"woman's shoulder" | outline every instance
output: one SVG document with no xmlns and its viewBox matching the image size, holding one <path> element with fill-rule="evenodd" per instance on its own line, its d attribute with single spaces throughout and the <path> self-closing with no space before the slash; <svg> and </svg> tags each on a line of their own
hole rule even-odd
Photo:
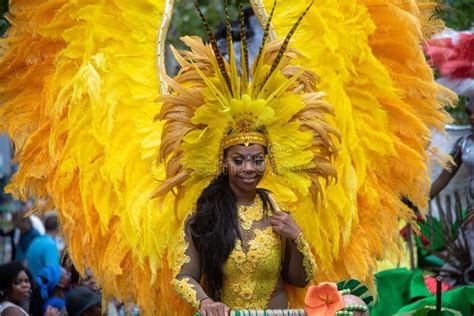
<svg viewBox="0 0 474 316">
<path fill-rule="evenodd" d="M 2 302 L 4 303 L 0 303 L 0 315 L 3 316 L 21 316 L 28 315 L 22 308 L 10 302 Z"/>
</svg>

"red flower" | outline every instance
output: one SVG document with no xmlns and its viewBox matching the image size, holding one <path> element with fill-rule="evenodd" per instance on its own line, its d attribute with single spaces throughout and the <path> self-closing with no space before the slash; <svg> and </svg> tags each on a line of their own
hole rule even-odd
<svg viewBox="0 0 474 316">
<path fill-rule="evenodd" d="M 428 289 L 431 294 L 436 294 L 436 290 L 437 284 L 436 278 L 429 276 L 424 276 L 424 281 Z M 449 285 L 443 282 L 442 281 L 441 287 L 441 291 L 444 292 L 452 289 L 453 288 Z"/>
<path fill-rule="evenodd" d="M 459 33 L 455 41 L 451 38 L 431 39 L 424 46 L 425 54 L 430 58 L 429 62 L 439 70 L 442 76 L 447 76 L 455 78 L 474 78 L 474 33 Z"/>
<path fill-rule="evenodd" d="M 344 305 L 343 298 L 340 292 L 339 292 L 335 283 L 324 282 L 316 286 L 310 286 L 307 291 L 305 298 L 305 309 L 308 316 L 334 316 L 336 312 L 343 309 Z"/>
</svg>

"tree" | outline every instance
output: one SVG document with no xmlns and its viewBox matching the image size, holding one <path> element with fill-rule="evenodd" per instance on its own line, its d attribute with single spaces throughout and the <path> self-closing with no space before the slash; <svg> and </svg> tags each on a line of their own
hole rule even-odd
<svg viewBox="0 0 474 316">
<path fill-rule="evenodd" d="M 447 27 L 452 29 L 461 31 L 471 29 L 474 25 L 474 0 L 444 0 L 444 3 L 439 11 L 439 15 L 445 22 Z"/>
</svg>

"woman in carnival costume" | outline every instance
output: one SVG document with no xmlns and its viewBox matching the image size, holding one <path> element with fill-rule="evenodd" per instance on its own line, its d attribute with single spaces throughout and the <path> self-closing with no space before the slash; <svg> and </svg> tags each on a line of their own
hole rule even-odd
<svg viewBox="0 0 474 316">
<path fill-rule="evenodd" d="M 448 116 L 441 108 L 456 98 L 435 83 L 418 44 L 443 25 L 431 18 L 434 4 L 426 1 L 316 1 L 280 2 L 274 11 L 273 1 L 250 1 L 267 32 L 258 56 L 252 66 L 244 62 L 239 73 L 232 55 L 228 63 L 223 59 L 210 35 L 211 47 L 195 36 L 182 38 L 192 51 L 174 53 L 182 69 L 174 79 L 164 74 L 164 44 L 174 2 L 161 0 L 92 2 L 48 0 L 40 5 L 33 1 L 10 2 L 10 27 L 1 43 L 0 78 L 0 127 L 10 134 L 20 166 L 9 188 L 18 197 L 43 197 L 58 209 L 71 256 L 80 272 L 90 267 L 106 295 L 137 302 L 146 315 L 187 315 L 197 308 L 196 300 L 219 297 L 233 308 L 286 306 L 286 299 L 277 299 L 281 278 L 295 285 L 354 277 L 374 288 L 373 275 L 378 261 L 398 249 L 398 220 L 410 220 L 414 214 L 399 200 L 404 195 L 423 209 L 426 205 L 429 186 L 427 149 L 431 128 L 442 128 Z M 252 255 L 253 245 L 271 243 L 273 247 L 257 247 L 255 255 L 272 276 L 251 289 L 245 281 L 210 279 L 205 269 L 222 267 L 222 276 L 236 274 L 239 257 Z M 225 218 L 215 211 L 223 210 L 231 222 L 216 228 L 226 241 L 212 244 L 224 247 L 218 258 L 196 264 L 195 258 L 209 252 L 201 237 L 213 223 L 205 221 L 208 210 L 217 223 Z M 302 306 L 305 290 L 284 285 L 291 308 Z M 205 297 L 187 268 L 201 267 L 208 287 Z M 212 199 L 214 188 L 227 188 L 226 198 Z M 292 40 L 276 41 L 276 37 L 293 34 L 295 25 L 300 25 Z M 291 233 L 280 232 L 274 219 L 291 228 Z M 314 276 L 310 270 L 312 256 L 320 270 Z M 252 210 L 252 216 L 239 215 L 240 208 Z M 183 303 L 175 289 L 194 306 Z M 240 171 L 253 177 L 239 179 Z M 239 194 L 245 186 L 252 194 Z M 256 174 L 262 175 L 258 191 Z M 237 286 L 241 296 L 231 296 Z M 271 33 L 268 21 L 273 14 Z M 232 186 L 232 177 L 241 184 Z M 292 215 L 280 213 L 280 208 Z"/>
<path fill-rule="evenodd" d="M 183 250 L 178 252 L 173 285 L 179 295 L 203 315 L 223 315 L 231 309 L 284 309 L 288 307 L 288 299 L 283 287 L 283 281 L 303 288 L 313 278 L 316 267 L 311 251 L 298 226 L 289 214 L 282 212 L 268 191 L 256 187 L 265 175 L 267 163 L 272 166 L 272 173 L 288 173 L 291 167 L 314 176 L 314 193 L 319 194 L 318 176 L 329 176 L 335 172 L 328 162 L 335 150 L 329 135 L 333 132 L 318 115 L 331 108 L 321 100 L 322 94 L 315 92 L 311 80 L 316 76 L 309 71 L 291 65 L 291 54 L 297 55 L 294 51 L 284 54 L 291 32 L 286 40 L 268 47 L 264 44 L 250 74 L 245 57 L 239 72 L 232 49 L 230 49 L 230 65 L 226 63 L 219 54 L 215 54 L 198 39 L 189 37 L 186 41 L 193 51 L 176 56 L 183 68 L 170 84 L 178 93 L 161 98 L 165 102 L 159 117 L 166 121 L 164 128 L 167 132 L 162 139 L 164 147 L 161 157 L 169 166 L 184 156 L 196 157 L 190 161 L 194 165 L 202 164 L 202 170 L 192 168 L 184 162 L 177 170 L 185 170 L 184 177 L 174 172 L 169 173 L 169 181 L 175 187 L 194 177 L 198 181 L 210 175 L 215 177 L 203 191 L 197 201 L 195 210 L 185 225 L 186 236 L 182 243 Z M 183 106 L 180 115 L 176 115 L 176 108 L 187 103 L 185 90 L 195 88 L 192 98 L 199 108 L 191 112 Z M 191 125 L 187 119 L 199 124 L 187 132 L 186 139 L 175 137 L 174 131 L 182 131 L 185 124 Z M 279 160 L 281 154 L 276 149 L 301 160 L 304 164 L 296 164 L 288 159 Z M 277 141 L 287 135 L 301 145 L 291 148 L 289 144 Z M 241 30 L 242 38 L 242 56 L 247 56 L 244 26 Z M 228 19 L 227 46 L 232 47 L 230 24 Z M 198 284 L 203 273 L 207 292 Z M 201 60 L 200 66 L 193 65 L 194 60 Z M 220 61 L 225 66 L 214 70 Z M 212 47 L 216 47 L 215 39 L 211 36 Z M 314 159 L 304 160 L 305 155 Z M 166 181 L 163 186 L 168 190 Z M 268 27 L 264 36 L 268 36 Z M 283 163 L 294 163 L 287 166 Z"/>
</svg>

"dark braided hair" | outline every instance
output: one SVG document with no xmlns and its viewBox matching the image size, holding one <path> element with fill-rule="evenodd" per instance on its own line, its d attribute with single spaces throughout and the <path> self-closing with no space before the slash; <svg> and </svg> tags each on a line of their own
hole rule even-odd
<svg viewBox="0 0 474 316">
<path fill-rule="evenodd" d="M 202 193 L 197 202 L 196 208 L 196 212 L 188 223 L 187 229 L 191 235 L 195 246 L 200 256 L 201 265 L 205 283 L 207 287 L 209 296 L 214 300 L 220 300 L 220 293 L 224 280 L 223 267 L 228 257 L 233 249 L 237 238 L 242 239 L 238 225 L 237 210 L 237 200 L 235 195 L 230 188 L 228 175 L 224 172 L 211 183 Z M 257 189 L 257 193 L 263 201 L 264 213 L 270 204 L 267 191 L 262 189 Z"/>
</svg>

